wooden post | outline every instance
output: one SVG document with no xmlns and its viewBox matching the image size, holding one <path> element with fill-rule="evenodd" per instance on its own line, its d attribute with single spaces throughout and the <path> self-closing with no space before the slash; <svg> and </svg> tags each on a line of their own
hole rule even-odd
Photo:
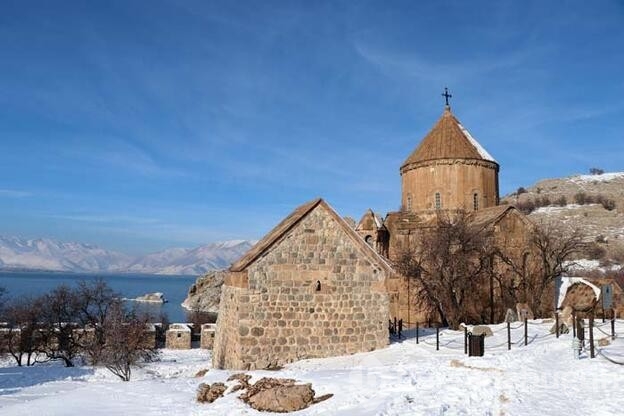
<svg viewBox="0 0 624 416">
<path fill-rule="evenodd" d="M 556 338 L 559 338 L 559 318 L 558 311 L 555 311 L 555 315 L 556 333 Z"/>
<path fill-rule="evenodd" d="M 615 310 L 613 310 L 613 312 L 611 320 L 611 334 L 612 340 L 615 340 Z"/>
<path fill-rule="evenodd" d="M 590 353 L 590 357 L 595 359 L 594 342 L 593 329 L 594 325 L 594 311 L 590 312 L 589 321 L 589 335 Z"/>
<path fill-rule="evenodd" d="M 439 349 L 439 326 L 436 326 L 436 351 L 440 350 Z"/>
<path fill-rule="evenodd" d="M 510 323 L 508 320 L 507 325 L 507 336 L 508 350 L 512 349 L 511 348 L 511 336 L 510 327 Z"/>
<path fill-rule="evenodd" d="M 468 335 L 467 326 L 464 326 L 464 354 L 468 354 Z"/>
<path fill-rule="evenodd" d="M 419 344 L 419 324 L 420 323 L 416 322 L 416 343 Z"/>
<path fill-rule="evenodd" d="M 528 344 L 528 320 L 526 316 L 525 315 L 524 324 L 524 345 L 527 346 Z"/>
<path fill-rule="evenodd" d="M 576 313 L 574 309 L 572 312 L 572 320 L 573 334 L 573 338 L 575 338 L 577 337 L 576 332 Z"/>
</svg>

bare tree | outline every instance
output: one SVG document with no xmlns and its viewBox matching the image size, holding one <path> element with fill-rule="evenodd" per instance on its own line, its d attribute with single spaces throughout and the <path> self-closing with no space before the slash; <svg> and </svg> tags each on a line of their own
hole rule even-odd
<svg viewBox="0 0 624 416">
<path fill-rule="evenodd" d="M 30 366 L 42 360 L 39 354 L 44 339 L 41 327 L 42 307 L 43 303 L 42 298 L 35 298 L 23 297 L 10 301 L 4 310 L 4 316 L 8 322 L 8 327 L 3 333 L 2 341 L 4 350 L 15 360 L 18 367 L 23 365 Z"/>
<path fill-rule="evenodd" d="M 532 238 L 532 245 L 535 252 L 534 273 L 531 273 L 526 297 L 532 309 L 537 313 L 542 315 L 553 307 L 548 301 L 553 298 L 547 295 L 554 285 L 554 279 L 568 272 L 571 265 L 570 261 L 574 255 L 582 251 L 585 245 L 582 232 L 577 228 L 566 227 L 564 224 L 552 222 L 541 222 L 535 228 Z"/>
<path fill-rule="evenodd" d="M 137 315 L 133 312 L 126 312 L 119 301 L 109 308 L 103 327 L 104 342 L 99 361 L 110 371 L 124 381 L 130 381 L 132 366 L 151 360 L 157 355 L 154 346 L 146 342 L 145 337 L 149 317 Z"/>
<path fill-rule="evenodd" d="M 566 273 L 572 264 L 571 260 L 574 255 L 582 251 L 586 245 L 583 240 L 583 235 L 579 229 L 567 227 L 563 224 L 550 221 L 537 223 L 530 231 L 530 237 L 524 250 L 509 250 L 504 247 L 498 247 L 497 260 L 506 266 L 497 268 L 497 279 L 500 286 L 503 302 L 507 307 L 511 307 L 518 302 L 527 302 L 537 316 L 546 316 L 552 308 L 554 282 L 556 278 Z"/>
<path fill-rule="evenodd" d="M 41 330 L 43 339 L 39 350 L 51 360 L 62 360 L 66 367 L 74 367 L 74 360 L 82 354 L 83 348 L 81 341 L 84 335 L 84 331 L 80 331 L 76 321 L 79 305 L 81 301 L 77 294 L 77 292 L 66 285 L 60 285 L 47 294 L 43 296 L 43 300 L 41 324 Z"/>
<path fill-rule="evenodd" d="M 422 236 L 415 249 L 403 252 L 396 263 L 397 268 L 402 274 L 415 282 L 418 293 L 418 298 L 433 305 L 437 310 L 445 323 L 454 328 L 458 327 L 461 322 L 479 321 L 481 317 L 482 304 L 488 273 L 491 268 L 491 259 L 495 251 L 493 241 L 493 233 L 490 228 L 472 224 L 470 215 L 463 211 L 452 213 L 439 213 L 434 229 Z"/>
<path fill-rule="evenodd" d="M 84 335 L 80 340 L 81 345 L 88 361 L 94 365 L 98 364 L 101 353 L 105 343 L 104 325 L 111 308 L 119 303 L 120 294 L 116 293 L 105 281 L 100 279 L 90 282 L 80 281 L 76 290 L 76 295 L 78 302 L 76 313 L 76 321 L 84 331 Z"/>
</svg>

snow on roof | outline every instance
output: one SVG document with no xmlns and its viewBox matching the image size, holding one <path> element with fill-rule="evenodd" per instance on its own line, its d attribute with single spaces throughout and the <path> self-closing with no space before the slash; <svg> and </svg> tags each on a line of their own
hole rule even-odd
<svg viewBox="0 0 624 416">
<path fill-rule="evenodd" d="M 480 155 L 483 159 L 497 163 L 495 159 L 483 148 L 477 140 L 473 138 L 466 128 L 460 123 L 456 123 L 462 132 L 470 142 L 477 150 Z"/>
<path fill-rule="evenodd" d="M 373 212 L 373 217 L 375 221 L 377 228 L 381 228 L 382 227 L 382 223 L 378 215 L 379 214 L 377 214 Z"/>
<path fill-rule="evenodd" d="M 186 324 L 182 323 L 172 323 L 174 324 L 170 324 L 168 330 L 185 332 L 189 332 L 191 331 L 190 327 Z"/>
<path fill-rule="evenodd" d="M 570 177 L 570 181 L 575 183 L 600 182 L 608 182 L 614 179 L 620 178 L 624 178 L 624 172 L 611 172 L 609 173 L 605 173 L 598 175 L 579 175 Z"/>
<path fill-rule="evenodd" d="M 601 293 L 601 289 L 595 285 L 583 278 L 579 277 L 565 277 L 565 276 L 560 279 L 562 279 L 562 283 L 560 287 L 558 297 L 557 308 L 560 309 L 562 305 L 566 295 L 569 288 L 575 284 L 579 283 L 587 285 L 593 289 L 596 299 L 599 299 Z"/>
</svg>

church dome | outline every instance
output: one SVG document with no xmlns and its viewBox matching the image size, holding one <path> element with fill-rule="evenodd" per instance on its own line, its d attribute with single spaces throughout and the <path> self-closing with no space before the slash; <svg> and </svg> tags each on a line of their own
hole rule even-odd
<svg viewBox="0 0 624 416">
<path fill-rule="evenodd" d="M 442 209 L 454 210 L 458 209 L 477 210 L 497 205 L 499 197 L 498 190 L 498 178 L 499 166 L 495 159 L 477 142 L 452 113 L 448 104 L 440 119 L 400 167 L 402 182 L 402 210 L 412 212 L 423 210 Z"/>
<path fill-rule="evenodd" d="M 440 159 L 469 159 L 482 160 L 497 163 L 493 157 L 476 141 L 453 114 L 447 105 L 442 116 L 409 157 L 405 161 L 401 167 L 401 171 L 412 166 L 428 161 Z"/>
</svg>

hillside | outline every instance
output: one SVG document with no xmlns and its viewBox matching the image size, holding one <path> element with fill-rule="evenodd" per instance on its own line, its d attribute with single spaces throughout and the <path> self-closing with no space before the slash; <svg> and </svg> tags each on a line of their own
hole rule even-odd
<svg viewBox="0 0 624 416">
<path fill-rule="evenodd" d="M 135 273 L 181 275 L 199 275 L 214 270 L 226 268 L 249 249 L 253 243 L 245 240 L 236 240 L 214 243 L 190 249 L 184 248 L 174 248 L 141 256 L 131 256 L 121 253 L 104 249 L 93 245 L 75 242 L 63 242 L 50 239 L 35 239 L 29 240 L 16 237 L 0 237 L 0 270 L 36 270 L 93 273 L 101 272 L 120 273 Z"/>
<path fill-rule="evenodd" d="M 555 220 L 581 229 L 585 234 L 588 241 L 599 242 L 608 252 L 611 256 L 620 257 L 624 256 L 624 172 L 616 172 L 591 175 L 579 175 L 562 178 L 548 179 L 542 180 L 531 186 L 518 188 L 518 191 L 504 197 L 500 203 L 512 204 L 527 213 L 529 217 L 537 221 L 546 220 Z"/>
</svg>

